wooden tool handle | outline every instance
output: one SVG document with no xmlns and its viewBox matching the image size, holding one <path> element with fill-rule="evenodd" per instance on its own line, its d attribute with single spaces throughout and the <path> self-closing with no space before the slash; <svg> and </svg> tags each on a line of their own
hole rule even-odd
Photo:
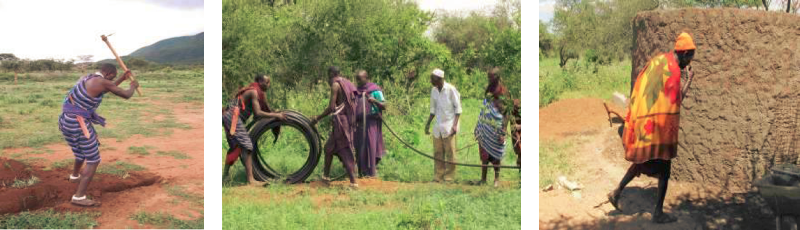
<svg viewBox="0 0 800 230">
<path fill-rule="evenodd" d="M 101 39 L 105 42 L 115 57 L 118 63 L 122 69 L 126 72 L 129 70 L 123 61 L 112 46 L 108 40 L 106 35 L 101 35 Z M 143 96 L 139 88 L 135 88 L 139 96 Z M 133 73 L 131 73 L 130 79 L 135 82 L 135 79 Z"/>
</svg>

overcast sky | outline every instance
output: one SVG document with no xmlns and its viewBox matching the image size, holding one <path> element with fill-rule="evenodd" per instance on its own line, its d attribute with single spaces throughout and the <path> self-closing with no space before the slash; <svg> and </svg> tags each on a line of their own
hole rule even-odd
<svg viewBox="0 0 800 230">
<path fill-rule="evenodd" d="M 500 0 L 416 0 L 420 9 L 435 12 L 439 10 L 450 11 L 448 12 L 459 11 L 463 12 L 472 11 L 482 11 L 488 13 L 490 13 L 493 8 Z M 426 30 L 424 34 L 431 38 L 433 29 L 436 25 L 436 24 Z"/>
<path fill-rule="evenodd" d="M 100 39 L 100 35 L 114 33 L 109 39 L 119 55 L 126 55 L 140 48 L 170 37 L 193 35 L 204 31 L 203 0 L 27 0 L 0 0 L 0 53 L 12 53 L 21 58 L 38 59 L 50 58 L 63 59 L 72 59 L 80 55 L 94 55 L 93 61 L 112 58 L 114 57 L 104 42 Z"/>
<path fill-rule="evenodd" d="M 457 10 L 467 11 L 491 9 L 499 0 L 417 0 L 419 7 L 424 10 L 432 11 L 436 11 L 437 9 L 441 9 L 450 11 Z"/>
</svg>

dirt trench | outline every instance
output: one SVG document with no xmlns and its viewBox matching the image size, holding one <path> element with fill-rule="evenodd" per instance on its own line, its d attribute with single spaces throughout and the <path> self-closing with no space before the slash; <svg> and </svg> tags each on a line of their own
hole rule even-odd
<svg viewBox="0 0 800 230">
<path fill-rule="evenodd" d="M 50 170 L 34 169 L 18 161 L 0 158 L 0 174 L 4 182 L 0 188 L 0 211 L 0 215 L 25 211 L 31 211 L 43 208 L 52 207 L 69 202 L 77 187 L 77 183 L 72 183 L 67 180 L 72 171 L 68 169 L 58 169 Z M 97 174 L 88 190 L 87 195 L 93 198 L 100 198 L 105 193 L 120 192 L 139 187 L 152 185 L 160 181 L 161 177 L 151 173 L 141 172 L 131 172 L 124 178 L 118 176 Z M 15 187 L 13 181 L 26 181 L 36 177 L 39 181 L 29 186 L 19 186 Z"/>
</svg>

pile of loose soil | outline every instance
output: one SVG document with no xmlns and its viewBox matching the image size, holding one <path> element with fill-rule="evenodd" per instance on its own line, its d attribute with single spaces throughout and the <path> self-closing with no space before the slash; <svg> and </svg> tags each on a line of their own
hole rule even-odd
<svg viewBox="0 0 800 230">
<path fill-rule="evenodd" d="M 800 43 L 800 16 L 786 13 L 733 9 L 680 9 L 682 10 L 652 11 L 638 13 L 633 21 L 634 34 L 632 84 L 648 60 L 657 54 L 670 51 L 674 46 L 675 40 L 680 32 L 688 32 L 693 36 L 697 49 L 692 64 L 695 76 L 681 111 L 678 158 L 673 161 L 672 177 L 681 181 L 693 181 L 719 185 L 737 192 L 744 192 L 751 188 L 750 182 L 758 178 L 775 164 L 800 162 Z M 683 82 L 687 81 L 687 76 L 680 76 Z"/>
<path fill-rule="evenodd" d="M 0 172 L 0 180 L 4 181 L 12 175 L 11 173 L 16 173 L 17 179 L 27 179 L 33 176 L 39 178 L 39 182 L 27 187 L 21 188 L 16 188 L 7 183 L 0 188 L 0 215 L 34 210 L 47 207 L 54 207 L 60 204 L 69 202 L 77 187 L 77 183 L 72 183 L 68 180 L 71 170 L 67 169 L 57 169 L 46 171 L 39 169 L 33 169 L 18 161 L 8 159 L 0 158 L 0 164 L 3 168 Z M 161 177 L 151 173 L 141 172 L 130 172 L 128 177 L 122 178 L 116 176 L 108 175 L 96 174 L 88 189 L 87 194 L 94 199 L 98 199 L 102 197 L 104 193 L 110 193 L 119 192 L 138 187 L 152 185 L 159 181 Z M 8 175 L 5 171 L 11 171 Z"/>
<path fill-rule="evenodd" d="M 546 107 L 539 109 L 539 135 L 541 139 L 556 139 L 581 134 L 595 134 L 597 126 L 608 125 L 608 116 L 603 105 L 603 100 L 595 98 L 581 98 L 579 99 L 565 99 L 554 102 Z M 608 102 L 610 108 L 622 114 L 625 111 Z M 577 110 L 575 108 L 582 108 Z"/>
</svg>

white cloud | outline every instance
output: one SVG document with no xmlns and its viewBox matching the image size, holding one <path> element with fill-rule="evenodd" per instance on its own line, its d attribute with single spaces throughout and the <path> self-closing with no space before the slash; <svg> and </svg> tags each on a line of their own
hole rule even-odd
<svg viewBox="0 0 800 230">
<path fill-rule="evenodd" d="M 21 58 L 40 59 L 46 58 L 71 59 L 79 55 L 94 55 L 94 60 L 114 58 L 105 43 L 100 39 L 100 35 L 114 33 L 109 39 L 119 55 L 126 55 L 141 47 L 149 45 L 165 38 L 197 34 L 204 31 L 204 8 L 180 9 L 142 1 L 100 0 L 81 0 L 73 1 L 51 0 L 30 0 L 20 1 L 0 0 L 0 18 L 2 34 L 0 38 L 0 53 L 12 53 Z"/>
<path fill-rule="evenodd" d="M 452 11 L 482 11 L 490 9 L 498 3 L 498 0 L 416 0 L 420 8 L 421 9 L 429 11 L 443 10 Z"/>
<path fill-rule="evenodd" d="M 539 19 L 543 21 L 550 21 L 554 17 L 554 13 L 555 1 L 553 0 L 549 0 L 545 1 L 540 1 L 539 4 Z"/>
</svg>

